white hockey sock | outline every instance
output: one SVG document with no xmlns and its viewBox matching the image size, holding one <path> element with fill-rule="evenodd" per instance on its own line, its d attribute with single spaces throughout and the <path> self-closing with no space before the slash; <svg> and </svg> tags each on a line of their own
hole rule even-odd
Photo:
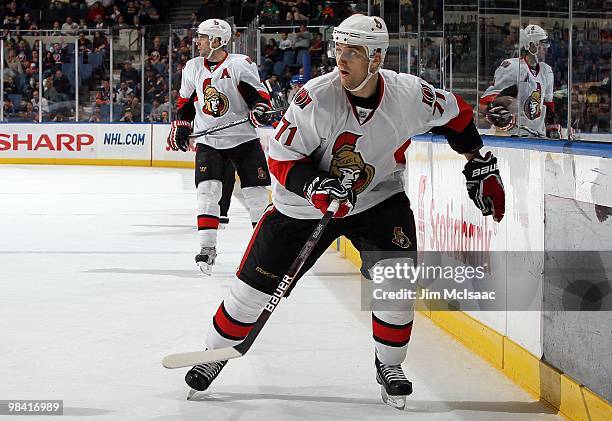
<svg viewBox="0 0 612 421">
<path fill-rule="evenodd" d="M 246 187 L 242 189 L 246 206 L 249 211 L 252 223 L 255 224 L 258 222 L 269 203 L 269 196 L 267 188 L 263 186 L 257 186 L 253 187 Z"/>
<path fill-rule="evenodd" d="M 198 232 L 200 247 L 215 247 L 217 240 L 217 234 L 219 223 L 219 219 L 220 209 L 218 204 L 221 197 L 222 189 L 222 185 L 221 181 L 215 180 L 207 180 L 199 183 L 197 189 Z"/>
<path fill-rule="evenodd" d="M 214 349 L 237 345 L 246 337 L 252 328 L 253 323 L 256 321 L 271 296 L 261 292 L 251 287 L 236 277 L 228 295 L 221 304 L 213 318 L 205 340 L 206 347 L 209 349 Z"/>
</svg>

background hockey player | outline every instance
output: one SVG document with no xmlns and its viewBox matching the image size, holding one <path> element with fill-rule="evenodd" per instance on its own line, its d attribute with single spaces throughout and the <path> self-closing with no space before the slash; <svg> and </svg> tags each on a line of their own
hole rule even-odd
<svg viewBox="0 0 612 421">
<path fill-rule="evenodd" d="M 270 105 L 268 92 L 260 82 L 256 64 L 247 56 L 239 54 L 228 54 L 225 49 L 231 37 L 232 30 L 228 23 L 220 19 L 209 19 L 198 25 L 196 42 L 201 56 L 189 60 L 182 72 L 180 95 L 176 121 L 172 122 L 168 143 L 173 150 L 187 151 L 192 130 L 196 134 L 212 127 L 235 121 L 248 115 L 251 123 L 239 125 L 210 134 L 196 138 L 195 181 L 197 187 L 198 209 L 197 221 L 201 251 L 196 256 L 196 262 L 203 272 L 210 275 L 216 256 L 216 244 L 220 213 L 219 204 L 222 194 L 222 179 L 228 178 L 227 165 L 233 163 L 240 178 L 243 195 L 250 213 L 252 224 L 256 224 L 269 202 L 266 186 L 271 184 L 265 157 L 255 129 L 267 124 Z"/>
<path fill-rule="evenodd" d="M 520 57 L 504 60 L 495 72 L 493 85 L 486 89 L 480 101 L 480 108 L 486 119 L 498 129 L 513 135 L 525 135 L 548 136 L 552 138 L 560 138 L 560 125 L 556 123 L 555 119 L 553 97 L 553 89 L 554 75 L 552 68 L 544 62 L 546 52 L 550 44 L 547 33 L 539 25 L 527 25 L 520 33 L 520 44 L 521 50 Z"/>
<path fill-rule="evenodd" d="M 495 157 L 489 151 L 482 157 L 479 152 L 483 145 L 472 117 L 472 109 L 463 99 L 448 92 L 436 89 L 416 76 L 381 69 L 389 43 L 386 25 L 381 18 L 355 14 L 343 21 L 333 32 L 337 68 L 332 72 L 309 81 L 296 95 L 278 127 L 269 150 L 269 165 L 273 179 L 273 204 L 263 215 L 254 232 L 237 272 L 237 280 L 215 314 L 205 342 L 209 349 L 235 346 L 244 339 L 331 201 L 338 200 L 341 204 L 334 218 L 328 225 L 296 280 L 308 270 L 337 237 L 344 235 L 360 250 L 363 263 L 361 273 L 367 278 L 374 261 L 371 252 L 416 259 L 416 238 L 414 217 L 402 184 L 404 156 L 410 137 L 431 130 L 445 134 L 451 147 L 469 160 L 464 169 L 469 196 L 483 213 L 501 222 L 505 208 L 505 196 Z M 399 408 L 412 391 L 412 384 L 404 375 L 401 365 L 406 356 L 413 323 L 412 303 L 405 301 L 398 304 L 401 308 L 385 309 L 384 304 L 372 312 L 376 378 L 382 386 L 383 400 Z M 227 362 L 228 361 L 195 365 L 186 375 L 186 383 L 195 390 L 206 390 Z"/>
</svg>

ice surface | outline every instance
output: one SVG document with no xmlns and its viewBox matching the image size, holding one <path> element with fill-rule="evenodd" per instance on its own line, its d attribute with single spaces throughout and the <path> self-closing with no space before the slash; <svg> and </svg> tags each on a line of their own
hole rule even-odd
<svg viewBox="0 0 612 421">
<path fill-rule="evenodd" d="M 417 316 L 407 359 L 403 368 L 415 387 L 403 413 L 383 404 L 375 377 L 369 313 L 359 311 L 359 276 L 349 262 L 330 252 L 299 283 L 289 300 L 283 301 L 247 356 L 230 362 L 208 392 L 198 393 L 192 401 L 186 401 L 187 389 L 183 381 L 185 370 L 162 369 L 160 361 L 165 354 L 200 349 L 209 320 L 227 291 L 251 232 L 248 213 L 234 200 L 228 229 L 220 232 L 219 254 L 213 278 L 203 277 L 193 260 L 198 248 L 195 214 L 196 199 L 191 170 L 111 167 L 7 166 L 0 167 L 0 399 L 64 399 L 65 416 L 106 420 L 312 420 L 333 419 L 370 420 L 397 419 L 457 420 L 556 419 L 551 410 L 533 399 L 503 375 L 450 338 L 427 319 Z"/>
</svg>

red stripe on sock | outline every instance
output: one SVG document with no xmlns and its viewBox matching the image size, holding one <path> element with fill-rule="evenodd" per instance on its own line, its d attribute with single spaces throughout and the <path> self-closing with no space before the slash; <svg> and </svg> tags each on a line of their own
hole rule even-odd
<svg viewBox="0 0 612 421">
<path fill-rule="evenodd" d="M 197 219 L 198 228 L 199 230 L 204 229 L 218 229 L 219 223 L 219 218 L 217 217 L 205 215 L 199 215 Z"/>
<path fill-rule="evenodd" d="M 386 323 L 378 319 L 372 314 L 372 327 L 374 336 L 388 342 L 397 343 L 407 343 L 410 339 L 412 328 L 412 322 L 406 325 L 398 326 L 394 326 Z"/>
<path fill-rule="evenodd" d="M 229 336 L 238 338 L 242 338 L 246 337 L 252 328 L 252 324 L 247 326 L 240 324 L 233 320 L 228 317 L 225 312 L 222 303 L 219 307 L 214 317 L 214 321 L 222 332 Z"/>
</svg>

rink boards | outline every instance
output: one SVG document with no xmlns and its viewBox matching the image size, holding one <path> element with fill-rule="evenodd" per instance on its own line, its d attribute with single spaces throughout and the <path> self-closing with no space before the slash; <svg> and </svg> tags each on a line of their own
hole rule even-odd
<svg viewBox="0 0 612 421">
<path fill-rule="evenodd" d="M 533 258 L 519 268 L 507 268 L 503 282 L 510 291 L 515 278 L 533 282 L 535 296 L 541 301 L 544 297 L 542 252 L 546 250 L 608 250 L 612 241 L 612 215 L 602 222 L 601 209 L 612 207 L 612 145 L 604 145 L 572 147 L 559 142 L 487 138 L 485 142 L 498 158 L 507 196 L 506 216 L 501 225 L 481 216 L 466 195 L 462 171 L 465 160 L 450 149 L 444 140 L 428 135 L 413 140 L 407 152 L 406 186 L 417 222 L 417 235 L 419 250 L 452 251 L 453 233 L 449 227 L 458 221 L 472 226 L 482 237 L 487 250 L 534 251 Z M 526 311 L 469 311 L 464 313 L 444 312 L 429 315 L 437 323 L 452 332 L 471 348 L 537 395 L 560 407 L 565 414 L 580 417 L 581 406 L 568 404 L 569 391 L 577 388 L 584 402 L 595 402 L 589 407 L 608 411 L 610 406 L 577 384 L 582 384 L 610 401 L 612 392 L 606 373 L 612 372 L 612 362 L 609 357 L 611 313 L 581 312 L 551 314 L 540 310 Z M 162 166 L 193 168 L 193 150 L 187 153 L 171 151 L 165 143 L 169 125 L 135 124 L 4 124 L 0 132 L 0 163 L 22 163 Z M 262 128 L 259 132 L 264 150 L 273 130 Z M 357 257 L 348 244 L 342 243 L 343 252 Z M 540 363 L 544 355 L 548 365 Z"/>
</svg>

